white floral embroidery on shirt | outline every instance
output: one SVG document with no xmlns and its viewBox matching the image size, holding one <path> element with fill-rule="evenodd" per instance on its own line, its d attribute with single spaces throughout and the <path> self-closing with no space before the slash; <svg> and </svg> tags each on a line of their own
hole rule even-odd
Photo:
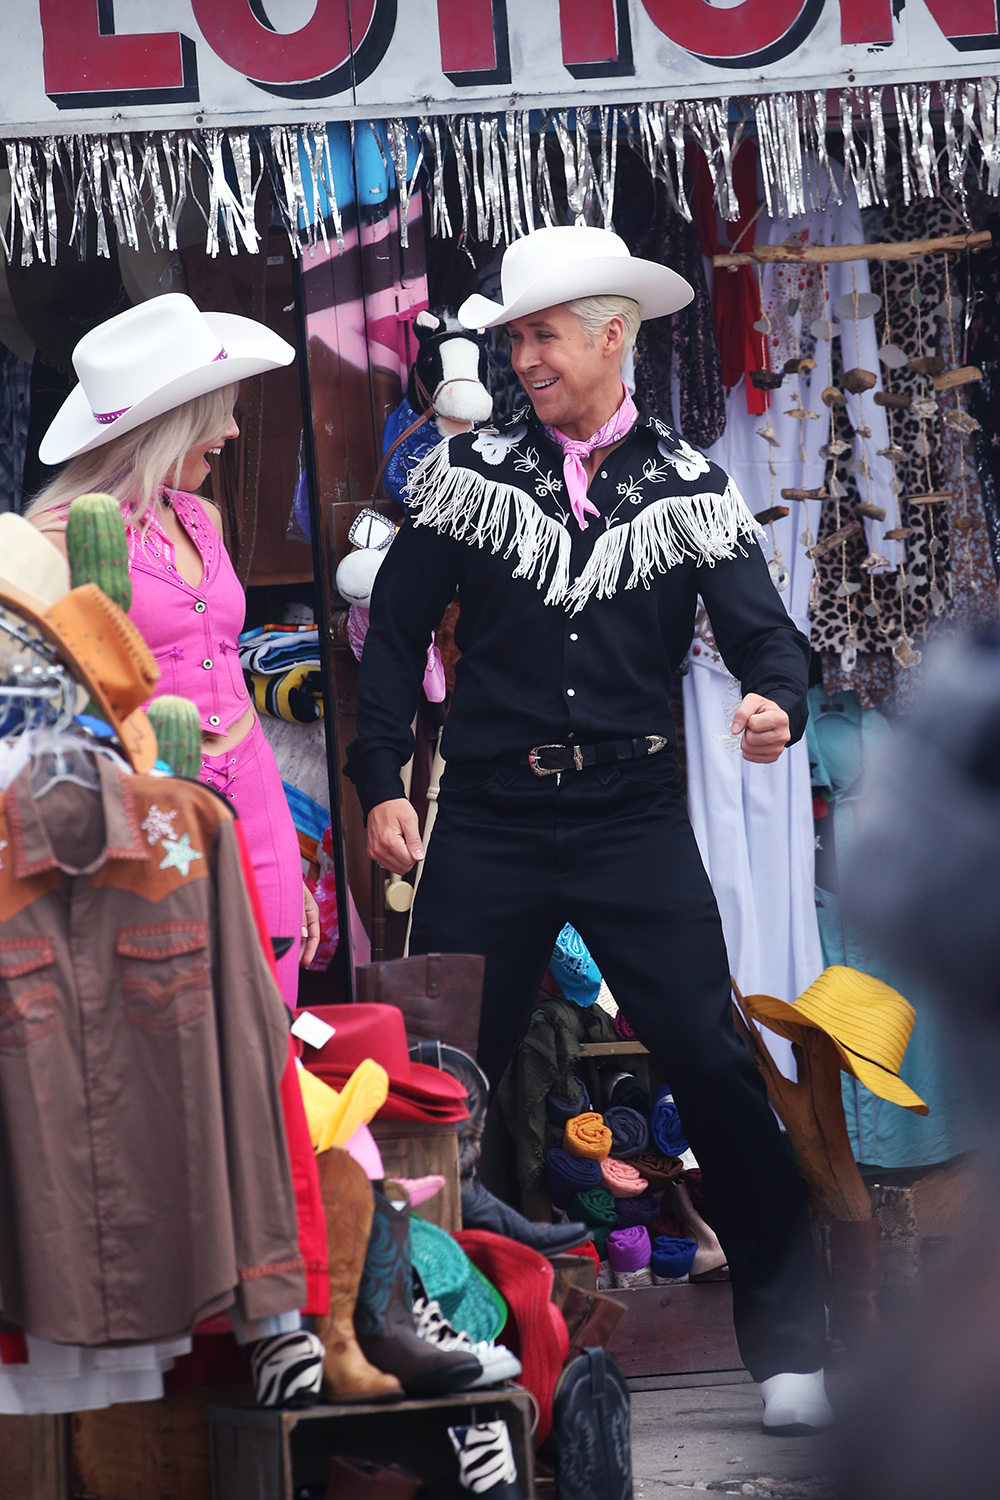
<svg viewBox="0 0 1000 1500">
<path fill-rule="evenodd" d="M 9 845 L 9 841 L 5 840 L 0 840 L 0 851 L 6 849 Z M 0 869 L 4 868 L 3 860 L 0 857 Z"/>
<path fill-rule="evenodd" d="M 634 505 L 642 504 L 643 494 L 641 482 L 630 474 L 627 481 L 619 482 L 616 487 L 618 495 L 628 500 Z"/>
<path fill-rule="evenodd" d="M 675 469 L 679 477 L 690 482 L 695 480 L 710 469 L 710 461 L 680 438 L 673 438 L 674 451 L 662 440 L 658 442 L 658 450 L 669 466 Z"/>
<path fill-rule="evenodd" d="M 150 805 L 146 819 L 140 824 L 140 828 L 147 834 L 148 842 L 151 845 L 164 838 L 172 840 L 177 837 L 172 821 L 178 816 L 178 809 L 168 812 L 159 809 L 156 803 Z"/>
<path fill-rule="evenodd" d="M 489 465 L 496 466 L 502 463 L 509 453 L 524 436 L 524 428 L 519 428 L 508 435 L 484 429 L 478 433 L 472 444 L 473 451 L 478 452 Z"/>
</svg>

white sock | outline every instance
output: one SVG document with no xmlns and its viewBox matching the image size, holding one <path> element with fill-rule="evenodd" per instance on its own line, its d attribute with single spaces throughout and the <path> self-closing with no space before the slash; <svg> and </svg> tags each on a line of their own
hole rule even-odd
<svg viewBox="0 0 1000 1500">
<path fill-rule="evenodd" d="M 765 1406 L 763 1424 L 766 1429 L 779 1429 L 795 1427 L 819 1430 L 828 1426 L 833 1420 L 833 1413 L 826 1396 L 823 1370 L 807 1374 L 791 1372 L 780 1373 L 759 1383 Z"/>
</svg>

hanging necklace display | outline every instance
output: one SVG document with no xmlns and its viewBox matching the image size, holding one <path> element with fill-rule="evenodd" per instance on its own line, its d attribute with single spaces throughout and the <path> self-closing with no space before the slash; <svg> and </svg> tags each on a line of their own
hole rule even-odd
<svg viewBox="0 0 1000 1500">
<path fill-rule="evenodd" d="M 885 408 L 888 440 L 886 447 L 876 451 L 892 464 L 892 489 L 894 501 L 894 526 L 883 534 L 900 545 L 896 584 L 899 609 L 899 632 L 892 650 L 896 659 L 906 668 L 919 665 L 923 655 L 913 646 L 908 626 L 908 599 L 905 543 L 912 529 L 903 525 L 897 464 L 906 457 L 905 450 L 895 442 L 893 427 L 893 412 L 901 407 L 892 400 L 888 383 L 892 371 L 904 368 L 907 363 L 906 352 L 892 342 L 891 306 L 885 260 L 881 265 L 885 322 L 879 355 L 884 367 L 882 401 L 878 403 Z M 895 626 L 891 620 L 883 622 L 878 606 L 872 577 L 870 605 L 866 609 L 876 620 L 879 632 L 887 636 L 893 633 Z M 902 363 L 896 356 L 895 351 L 903 355 Z"/>
</svg>

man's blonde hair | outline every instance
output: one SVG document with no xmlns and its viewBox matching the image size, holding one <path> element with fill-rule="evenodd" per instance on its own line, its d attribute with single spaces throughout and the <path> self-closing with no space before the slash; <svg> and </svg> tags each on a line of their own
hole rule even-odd
<svg viewBox="0 0 1000 1500">
<path fill-rule="evenodd" d="M 67 507 L 77 496 L 88 493 L 107 493 L 131 508 L 130 524 L 140 524 L 153 500 L 166 488 L 176 488 L 186 453 L 192 448 L 221 439 L 231 418 L 238 387 L 234 383 L 192 399 L 119 437 L 70 461 L 60 475 L 34 499 L 26 513 L 31 519 L 50 510 Z"/>
<path fill-rule="evenodd" d="M 624 325 L 624 337 L 621 357 L 623 366 L 634 343 L 640 327 L 641 317 L 639 305 L 634 299 L 617 295 L 597 295 L 570 300 L 565 304 L 578 318 L 588 338 L 593 342 L 599 337 L 613 316 L 620 317 Z"/>
</svg>

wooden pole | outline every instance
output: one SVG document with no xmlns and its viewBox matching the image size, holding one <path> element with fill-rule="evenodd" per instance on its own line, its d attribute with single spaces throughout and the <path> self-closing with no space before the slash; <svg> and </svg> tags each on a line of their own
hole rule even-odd
<svg viewBox="0 0 1000 1500">
<path fill-rule="evenodd" d="M 985 249 L 993 243 L 990 230 L 966 234 L 903 242 L 861 244 L 796 246 L 763 244 L 755 246 L 748 252 L 718 254 L 713 257 L 714 267 L 733 269 L 739 266 L 767 263 L 797 263 L 818 264 L 864 260 L 910 260 L 938 253 Z"/>
</svg>

